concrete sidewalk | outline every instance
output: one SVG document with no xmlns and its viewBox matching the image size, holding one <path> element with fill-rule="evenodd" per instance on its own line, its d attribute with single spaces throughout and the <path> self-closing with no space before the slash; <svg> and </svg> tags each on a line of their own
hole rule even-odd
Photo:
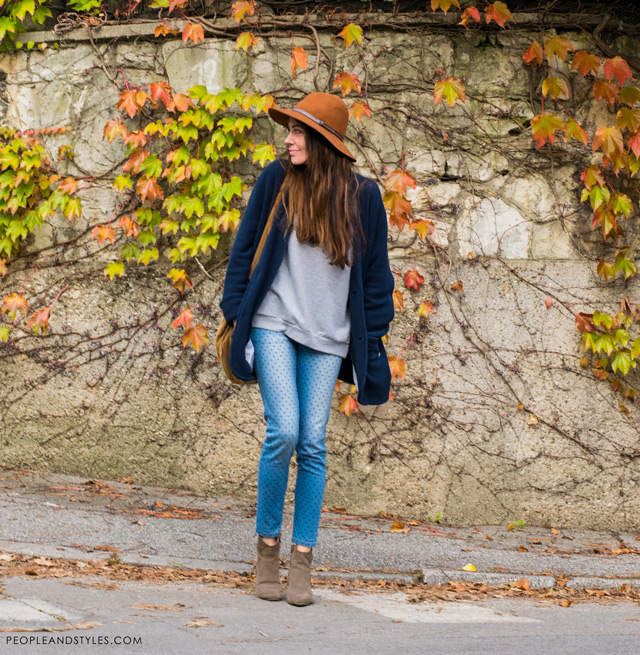
<svg viewBox="0 0 640 655">
<path fill-rule="evenodd" d="M 23 554 L 84 560 L 108 559 L 115 551 L 124 563 L 184 567 L 208 570 L 248 572 L 252 569 L 255 556 L 254 505 L 230 497 L 208 498 L 175 491 L 54 474 L 0 468 L 0 551 Z M 628 533 L 606 533 L 526 527 L 509 531 L 505 525 L 470 528 L 445 527 L 407 520 L 394 528 L 405 532 L 390 531 L 399 519 L 348 515 L 339 510 L 322 512 L 318 547 L 313 551 L 316 577 L 367 578 L 409 581 L 418 580 L 437 585 L 452 581 L 475 581 L 497 586 L 527 577 L 532 589 L 557 586 L 559 580 L 569 588 L 612 589 L 627 583 L 640 587 L 640 536 Z M 286 512 L 282 544 L 291 542 L 291 514 Z M 476 572 L 462 570 L 468 564 L 474 564 Z M 282 553 L 288 561 L 288 545 Z"/>
</svg>

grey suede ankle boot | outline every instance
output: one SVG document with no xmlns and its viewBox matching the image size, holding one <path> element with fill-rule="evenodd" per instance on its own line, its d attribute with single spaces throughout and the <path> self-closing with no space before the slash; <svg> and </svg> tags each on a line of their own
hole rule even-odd
<svg viewBox="0 0 640 655">
<path fill-rule="evenodd" d="M 276 601 L 282 599 L 282 587 L 280 582 L 279 565 L 280 536 L 278 536 L 276 544 L 272 546 L 266 544 L 261 536 L 258 536 L 258 541 L 256 567 L 255 590 L 258 597 L 262 599 Z"/>
<path fill-rule="evenodd" d="M 308 552 L 303 552 L 298 550 L 295 544 L 292 544 L 291 555 L 288 578 L 288 587 L 286 595 L 286 599 L 289 604 L 300 606 L 304 606 L 313 603 L 313 596 L 311 590 L 310 572 L 312 561 L 312 550 Z"/>
</svg>

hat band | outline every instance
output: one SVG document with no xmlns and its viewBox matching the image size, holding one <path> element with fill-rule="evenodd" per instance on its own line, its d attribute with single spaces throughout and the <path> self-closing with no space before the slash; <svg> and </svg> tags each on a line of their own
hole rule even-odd
<svg viewBox="0 0 640 655">
<path fill-rule="evenodd" d="M 344 137 L 339 134 L 338 132 L 321 120 L 317 118 L 311 114 L 303 110 L 294 107 L 291 111 L 297 112 L 301 114 L 315 122 L 315 123 L 328 130 L 342 141 L 344 141 Z"/>
</svg>

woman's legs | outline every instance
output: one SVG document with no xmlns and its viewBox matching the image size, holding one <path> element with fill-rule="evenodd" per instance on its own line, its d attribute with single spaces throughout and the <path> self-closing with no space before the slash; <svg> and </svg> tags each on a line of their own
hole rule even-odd
<svg viewBox="0 0 640 655">
<path fill-rule="evenodd" d="M 325 442 L 326 428 L 330 414 L 330 406 L 335 384 L 342 360 L 341 357 L 320 352 L 302 345 L 298 345 L 297 368 L 297 388 L 300 418 L 298 439 L 296 446 L 298 468 L 295 491 L 295 501 L 293 531 L 293 542 L 301 546 L 312 547 L 316 545 L 326 478 L 326 449 Z"/>
<path fill-rule="evenodd" d="M 276 538 L 280 532 L 290 459 L 295 448 L 297 452 L 298 471 L 296 480 L 293 541 L 306 549 L 316 545 L 326 475 L 325 448 L 325 433 L 330 411 L 331 398 L 342 359 L 338 356 L 322 353 L 292 341 L 284 333 L 254 328 L 250 336 L 255 348 L 255 369 L 263 401 L 267 431 L 261 454 L 258 475 L 258 501 L 256 532 L 272 543 L 270 538 Z"/>
<path fill-rule="evenodd" d="M 280 532 L 285 494 L 288 478 L 290 460 L 296 446 L 299 422 L 298 397 L 296 387 L 296 345 L 282 332 L 253 328 L 250 336 L 255 348 L 254 366 L 264 406 L 264 414 L 267 425 L 266 434 L 261 453 L 258 472 L 258 495 L 256 525 L 256 532 L 263 537 L 276 538 Z"/>
</svg>

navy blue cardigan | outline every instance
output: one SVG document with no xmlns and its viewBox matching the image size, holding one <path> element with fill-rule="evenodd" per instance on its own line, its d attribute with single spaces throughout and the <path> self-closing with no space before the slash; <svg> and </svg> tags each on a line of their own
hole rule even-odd
<svg viewBox="0 0 640 655">
<path fill-rule="evenodd" d="M 354 385 L 352 365 L 356 375 L 358 388 L 358 402 L 365 405 L 382 404 L 388 400 L 391 376 L 387 356 L 381 339 L 387 332 L 394 313 L 392 296 L 394 283 L 388 260 L 387 239 L 387 217 L 378 186 L 371 180 L 358 174 L 360 216 L 366 243 L 363 254 L 360 240 L 357 236 L 354 244 L 355 260 L 351 268 L 349 298 L 351 333 L 349 352 L 343 361 L 338 378 Z M 282 161 L 276 160 L 266 167 L 257 180 L 237 232 L 230 256 L 220 306 L 227 322 L 235 321 L 230 354 L 230 365 L 234 374 L 241 380 L 256 380 L 255 375 L 245 358 L 245 347 L 250 337 L 252 317 L 272 284 L 285 253 L 287 239 L 278 220 L 284 212 L 282 204 L 274 218 L 273 225 L 258 264 L 249 281 L 249 274 L 252 260 L 286 170 Z"/>
</svg>

